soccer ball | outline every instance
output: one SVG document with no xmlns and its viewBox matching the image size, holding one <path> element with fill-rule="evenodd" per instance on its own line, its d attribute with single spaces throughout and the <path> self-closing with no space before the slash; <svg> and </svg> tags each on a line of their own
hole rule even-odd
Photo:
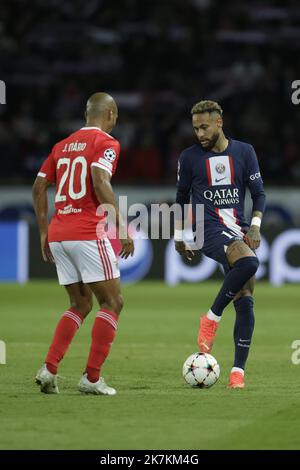
<svg viewBox="0 0 300 470">
<path fill-rule="evenodd" d="M 203 388 L 208 388 L 216 383 L 220 375 L 220 367 L 216 359 L 212 355 L 204 353 L 197 352 L 189 356 L 186 360 L 183 366 L 183 376 L 186 382 L 190 385 L 194 387 Z"/>
</svg>

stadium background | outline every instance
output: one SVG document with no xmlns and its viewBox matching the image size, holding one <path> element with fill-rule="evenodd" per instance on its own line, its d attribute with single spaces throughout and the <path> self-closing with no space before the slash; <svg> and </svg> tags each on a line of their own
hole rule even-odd
<svg viewBox="0 0 300 470">
<path fill-rule="evenodd" d="M 2 0 L 0 20 L 0 79 L 6 83 L 6 104 L 0 104 L 0 282 L 3 315 L 1 337 L 7 344 L 7 365 L 1 369 L 3 376 L 0 448 L 210 448 L 299 448 L 299 381 L 295 380 L 295 367 L 291 362 L 291 344 L 295 337 L 295 313 L 299 307 L 298 285 L 279 285 L 300 282 L 300 119 L 299 106 L 292 103 L 292 82 L 300 78 L 300 8 L 297 0 L 278 1 L 156 0 L 64 0 Z M 246 403 L 241 395 L 234 399 L 235 418 L 231 417 L 232 398 L 221 386 L 226 385 L 226 376 L 222 373 L 221 384 L 204 395 L 205 410 L 192 390 L 183 389 L 180 380 L 181 362 L 193 351 L 198 321 L 197 311 L 208 306 L 219 284 L 213 280 L 222 276 L 217 267 L 202 258 L 192 267 L 183 266 L 166 240 L 140 242 L 135 259 L 121 267 L 124 281 L 149 280 L 125 287 L 126 315 L 106 371 L 107 380 L 120 387 L 120 402 L 97 405 L 106 436 L 99 434 L 99 422 L 95 422 L 95 402 L 91 400 L 78 404 L 74 384 L 87 351 L 89 327 L 80 333 L 62 369 L 65 380 L 61 401 L 52 402 L 50 413 L 46 400 L 38 395 L 31 378 L 49 343 L 57 316 L 65 306 L 65 294 L 55 281 L 55 269 L 41 261 L 38 234 L 31 203 L 31 185 L 41 164 L 56 141 L 84 124 L 83 111 L 87 97 L 97 90 L 105 90 L 114 96 L 119 106 L 119 121 L 113 133 L 121 142 L 122 152 L 113 185 L 118 194 L 127 194 L 130 202 L 157 203 L 174 202 L 177 160 L 182 149 L 195 141 L 190 119 L 190 107 L 203 98 L 219 101 L 224 110 L 226 135 L 251 143 L 256 148 L 267 193 L 267 208 L 262 229 L 264 239 L 259 255 L 261 261 L 260 278 L 266 280 L 257 286 L 257 329 L 248 378 L 250 385 Z M 228 340 L 232 330 L 233 315 L 229 307 L 215 351 L 223 370 L 230 368 L 232 353 Z M 170 289 L 161 280 L 173 285 L 181 281 L 197 281 Z M 16 280 L 27 285 L 19 286 L 7 282 Z M 288 393 L 282 394 L 282 384 L 288 385 Z M 282 313 L 286 324 L 282 331 Z"/>
</svg>

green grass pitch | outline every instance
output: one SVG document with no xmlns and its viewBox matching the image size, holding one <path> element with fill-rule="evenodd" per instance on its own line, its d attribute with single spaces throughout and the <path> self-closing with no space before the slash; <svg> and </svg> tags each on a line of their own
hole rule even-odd
<svg viewBox="0 0 300 470">
<path fill-rule="evenodd" d="M 220 284 L 209 282 L 171 288 L 159 283 L 144 283 L 122 287 L 126 304 L 122 313 L 116 340 L 103 370 L 103 375 L 108 383 L 117 388 L 119 394 L 114 397 L 80 395 L 76 386 L 85 365 L 89 347 L 90 333 L 96 306 L 75 338 L 60 368 L 60 396 L 41 394 L 34 382 L 35 373 L 42 363 L 59 316 L 69 306 L 64 290 L 54 282 L 32 282 L 24 286 L 0 285 L 1 310 L 0 323 L 0 338 L 7 344 L 7 365 L 0 365 L 0 449 L 257 449 L 300 449 L 300 365 L 292 365 L 292 341 L 300 339 L 299 316 L 299 285 L 274 288 L 259 282 L 256 287 L 256 329 L 247 369 L 245 390 L 228 390 L 226 386 L 233 355 L 232 333 L 234 317 L 233 307 L 229 306 L 224 313 L 213 352 L 221 367 L 221 379 L 209 390 L 194 389 L 185 384 L 181 375 L 182 365 L 187 356 L 197 351 L 196 340 L 198 329 L 199 314 L 209 308 Z"/>
</svg>

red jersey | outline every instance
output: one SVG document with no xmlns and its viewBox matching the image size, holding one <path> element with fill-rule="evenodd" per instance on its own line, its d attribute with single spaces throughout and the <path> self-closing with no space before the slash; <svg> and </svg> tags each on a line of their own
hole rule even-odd
<svg viewBox="0 0 300 470">
<path fill-rule="evenodd" d="M 120 151 L 120 145 L 117 140 L 97 127 L 83 127 L 55 145 L 50 154 L 42 166 L 38 175 L 44 177 L 49 181 L 56 184 L 55 211 L 49 226 L 48 237 L 48 242 L 71 240 L 97 240 L 96 227 L 101 218 L 96 213 L 99 203 L 94 192 L 91 174 L 91 167 L 95 166 L 105 170 L 111 175 L 115 173 Z"/>
</svg>

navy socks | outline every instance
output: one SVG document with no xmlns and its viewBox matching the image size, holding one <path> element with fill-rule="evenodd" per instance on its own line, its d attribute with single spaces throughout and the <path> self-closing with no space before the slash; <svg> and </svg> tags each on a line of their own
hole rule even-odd
<svg viewBox="0 0 300 470">
<path fill-rule="evenodd" d="M 236 313 L 236 320 L 234 328 L 234 336 L 235 350 L 234 367 L 238 367 L 244 369 L 245 365 L 248 355 L 255 322 L 253 308 L 253 298 L 249 296 L 244 296 L 234 302 Z"/>
<path fill-rule="evenodd" d="M 259 265 L 259 260 L 255 257 L 244 257 L 235 262 L 232 268 L 225 277 L 222 287 L 219 292 L 212 306 L 211 305 L 211 310 L 216 316 L 221 316 L 224 309 L 233 299 L 235 296 L 242 288 L 249 279 L 255 274 L 257 270 Z"/>
<path fill-rule="evenodd" d="M 244 296 L 233 302 L 236 312 L 236 319 L 234 329 L 235 354 L 233 367 L 244 369 L 248 356 L 255 322 L 253 308 L 253 298 L 249 296 Z M 220 318 L 224 309 L 233 299 L 251 277 L 255 275 L 259 265 L 257 257 L 244 257 L 235 262 L 231 270 L 226 275 L 222 286 L 210 310 Z"/>
</svg>

